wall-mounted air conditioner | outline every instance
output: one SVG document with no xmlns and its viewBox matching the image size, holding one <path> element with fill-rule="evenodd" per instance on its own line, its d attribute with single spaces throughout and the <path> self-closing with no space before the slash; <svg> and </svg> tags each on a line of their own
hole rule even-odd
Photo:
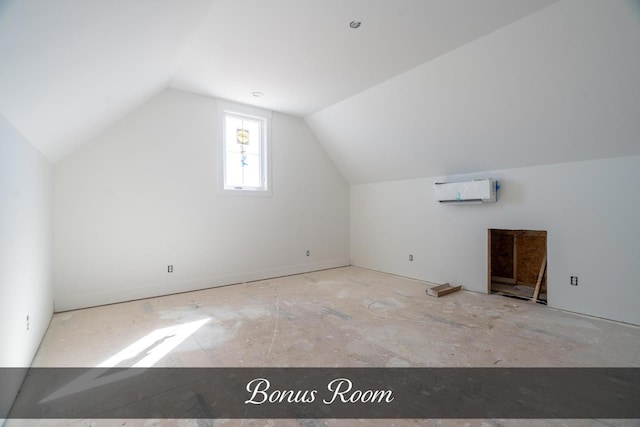
<svg viewBox="0 0 640 427">
<path fill-rule="evenodd" d="M 466 204 L 491 203 L 496 202 L 497 185 L 497 181 L 490 179 L 472 180 L 471 181 L 448 183 L 435 183 L 434 188 L 436 200 L 441 203 L 455 203 Z"/>
</svg>

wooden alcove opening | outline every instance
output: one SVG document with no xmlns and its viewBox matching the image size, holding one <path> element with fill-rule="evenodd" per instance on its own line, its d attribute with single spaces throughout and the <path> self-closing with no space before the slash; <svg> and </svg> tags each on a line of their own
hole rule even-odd
<svg viewBox="0 0 640 427">
<path fill-rule="evenodd" d="M 492 293 L 524 299 L 545 304 L 547 303 L 547 282 L 546 278 L 547 252 L 547 231 L 525 230 L 488 229 L 488 292 Z"/>
</svg>

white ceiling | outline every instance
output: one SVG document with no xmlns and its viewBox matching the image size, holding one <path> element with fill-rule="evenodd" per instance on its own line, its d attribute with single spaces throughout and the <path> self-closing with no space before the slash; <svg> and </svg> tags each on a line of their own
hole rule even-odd
<svg viewBox="0 0 640 427">
<path fill-rule="evenodd" d="M 0 112 L 24 136 L 53 162 L 58 161 L 168 86 L 265 107 L 278 111 L 304 116 L 330 106 L 545 7 L 556 0 L 134 0 L 1 0 L 0 9 Z M 351 20 L 363 21 L 359 30 L 353 30 L 348 26 Z M 265 93 L 262 99 L 251 98 L 252 90 Z"/>
<path fill-rule="evenodd" d="M 303 117 L 351 184 L 498 169 L 606 157 L 640 154 L 640 84 L 640 0 L 152 0 L 0 0 L 0 114 L 53 162 L 57 162 L 167 87 L 233 100 Z M 359 30 L 348 27 L 351 20 L 363 21 Z M 253 90 L 266 94 L 258 99 L 251 96 Z"/>
<path fill-rule="evenodd" d="M 351 184 L 440 176 L 640 154 L 640 0 L 564 0 L 524 19 L 504 27 L 486 36 L 307 117 L 306 121 Z"/>
<path fill-rule="evenodd" d="M 13 124 L 16 129 L 52 161 L 58 160 L 165 88 L 176 69 L 185 46 L 189 41 L 194 27 L 198 26 L 210 8 L 210 0 L 0 0 L 0 113 Z"/>
<path fill-rule="evenodd" d="M 258 104 L 277 111 L 304 116 L 329 106 L 454 49 L 547 6 L 556 0 L 270 0 L 216 0 L 209 14 L 188 48 L 181 64 L 171 82 L 172 87 L 247 103 Z M 258 101 L 250 96 L 253 91 L 263 92 L 266 96 Z M 363 22 L 357 30 L 351 29 L 349 25 L 353 20 Z"/>
</svg>

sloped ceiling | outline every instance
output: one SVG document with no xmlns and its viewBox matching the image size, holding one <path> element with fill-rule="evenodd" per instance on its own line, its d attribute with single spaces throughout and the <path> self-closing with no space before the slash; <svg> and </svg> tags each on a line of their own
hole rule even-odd
<svg viewBox="0 0 640 427">
<path fill-rule="evenodd" d="M 351 184 L 456 174 L 640 154 L 640 1 L 565 0 L 354 96 L 307 117 L 307 121 Z"/>
<path fill-rule="evenodd" d="M 549 5 L 556 0 L 331 0 L 217 0 L 186 54 L 171 83 L 172 87 L 253 104 L 260 104 L 274 110 L 304 116 L 327 107 L 478 38 Z M 265 93 L 264 99 L 256 100 L 250 95 L 254 91 Z M 360 28 L 353 30 L 349 25 L 351 21 L 361 21 Z"/>
<path fill-rule="evenodd" d="M 636 76 L 640 74 L 640 0 L 128 0 L 0 0 L 0 114 L 55 163 L 167 87 L 172 87 L 303 116 L 351 184 L 458 173 L 640 153 L 639 87 Z M 358 30 L 348 27 L 353 20 L 363 22 Z M 263 98 L 253 98 L 253 91 L 265 93 Z"/>
<path fill-rule="evenodd" d="M 168 86 L 260 106 L 300 116 L 308 115 L 358 93 L 547 6 L 556 0 L 268 0 L 1 0 L 0 9 L 0 112 L 34 145 L 52 161 L 59 160 Z M 363 21 L 361 27 L 355 31 L 348 26 L 351 20 Z M 259 100 L 250 96 L 252 91 L 264 92 L 265 96 Z"/>
<path fill-rule="evenodd" d="M 18 131 L 51 160 L 55 162 L 165 88 L 177 67 L 185 46 L 189 41 L 194 28 L 199 25 L 211 6 L 211 0 L 0 0 L 0 112 Z"/>
</svg>

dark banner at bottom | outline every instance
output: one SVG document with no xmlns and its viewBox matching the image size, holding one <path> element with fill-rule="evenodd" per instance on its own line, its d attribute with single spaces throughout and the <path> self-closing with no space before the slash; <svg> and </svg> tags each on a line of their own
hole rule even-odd
<svg viewBox="0 0 640 427">
<path fill-rule="evenodd" d="M 558 419 L 579 418 L 640 419 L 640 369 L 636 368 L 147 368 L 30 368 L 9 414 L 0 414 L 0 418 L 44 419 L 139 418 L 189 419 L 288 418 L 505 418 L 530 419 L 535 418 Z M 24 369 L 0 367 L 0 378 L 8 378 L 12 375 L 24 375 Z"/>
</svg>

